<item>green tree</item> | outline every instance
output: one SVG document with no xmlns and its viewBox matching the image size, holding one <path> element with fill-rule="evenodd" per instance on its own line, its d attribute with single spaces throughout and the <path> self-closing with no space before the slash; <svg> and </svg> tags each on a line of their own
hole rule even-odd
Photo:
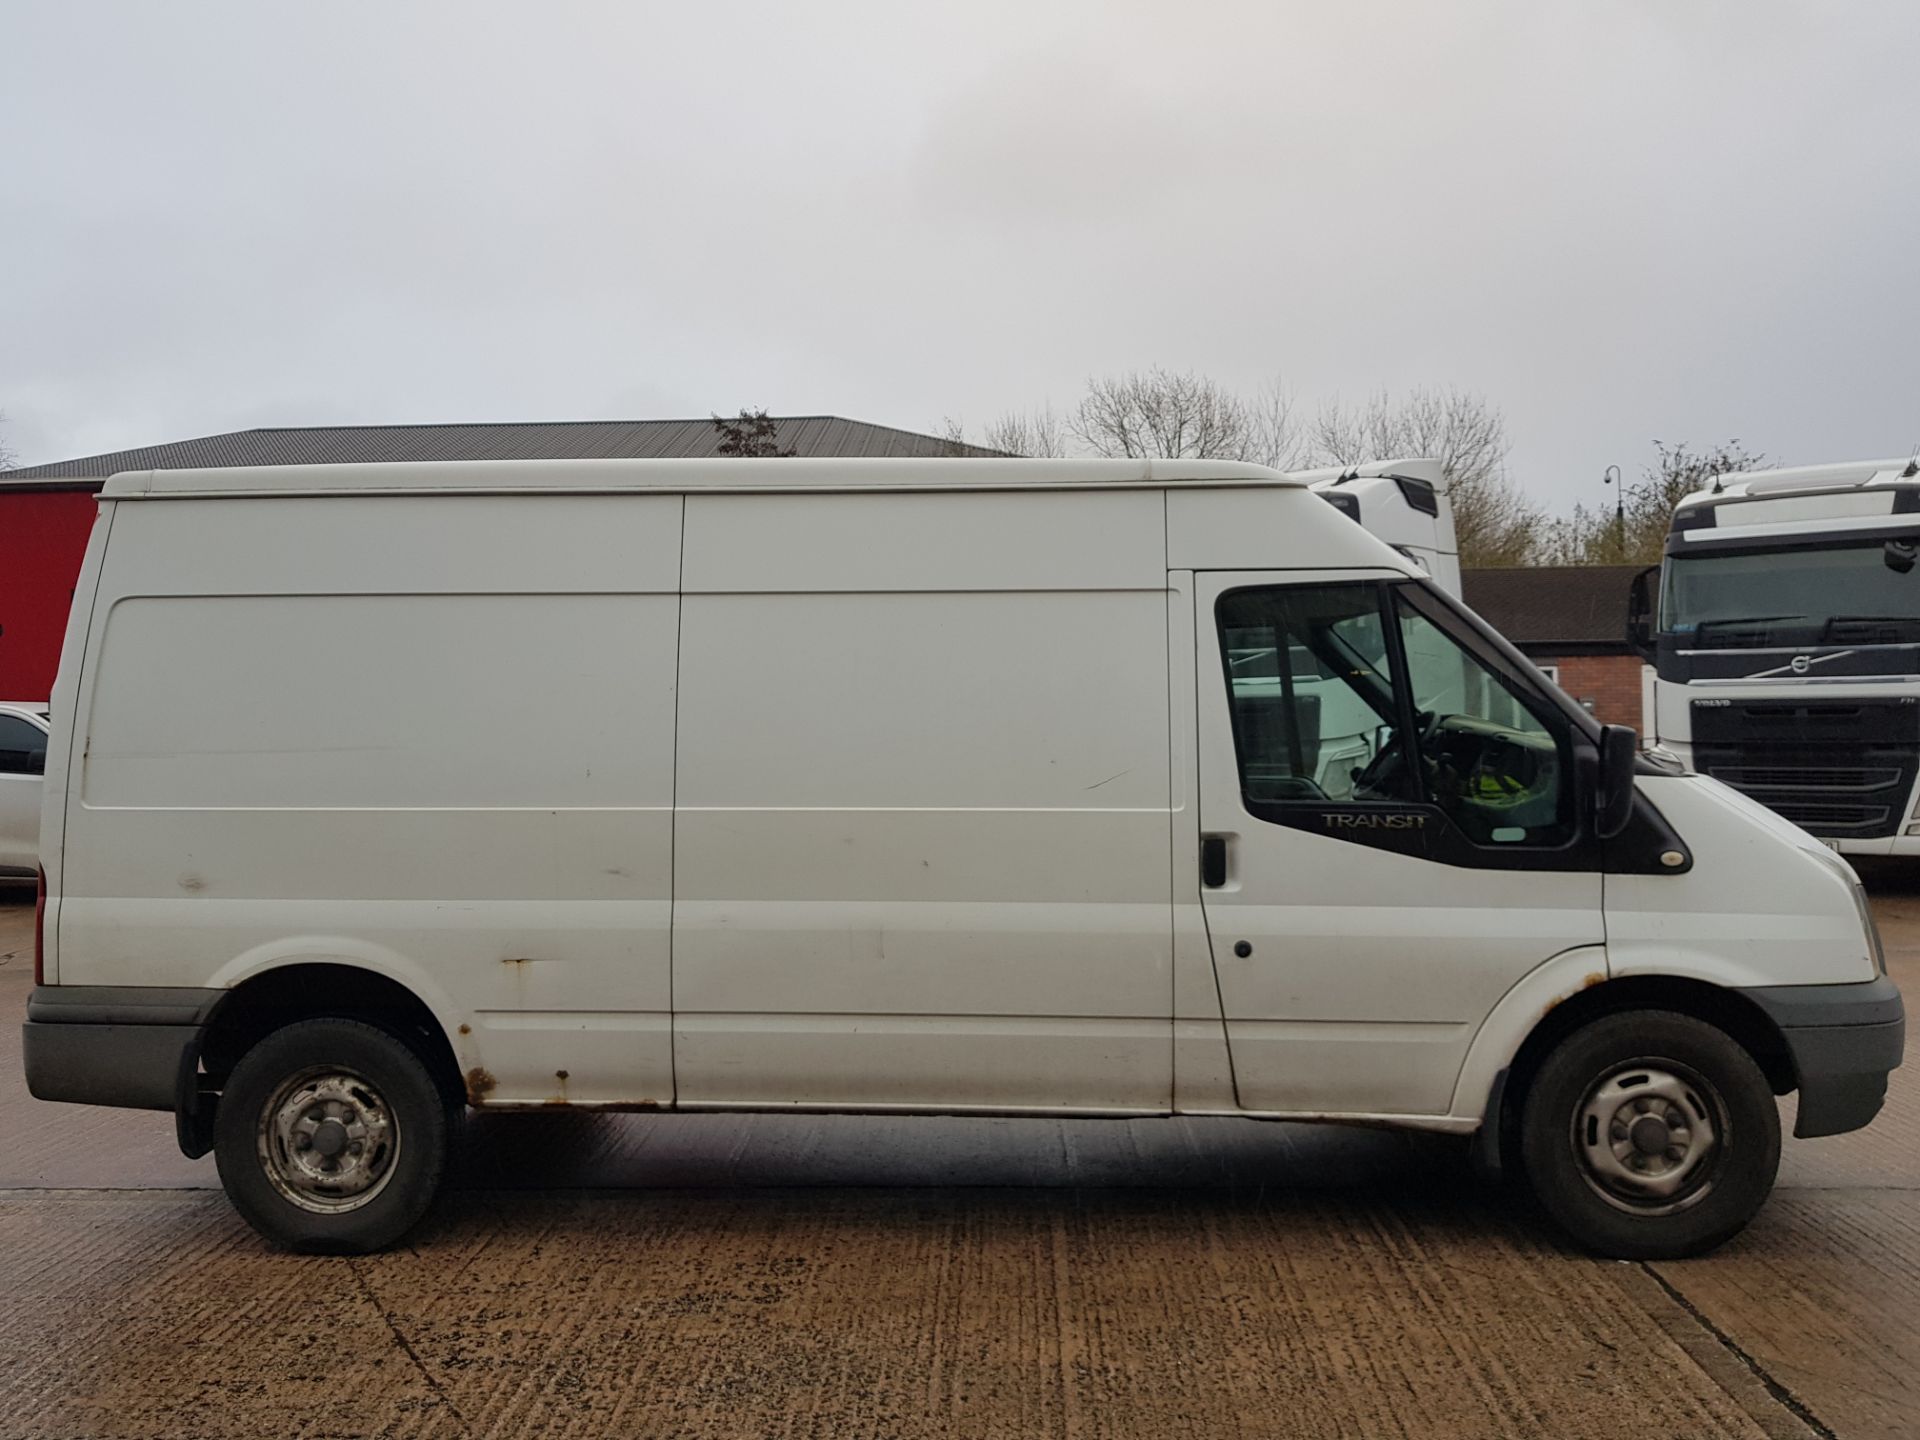
<svg viewBox="0 0 1920 1440">
<path fill-rule="evenodd" d="M 779 447 L 777 422 L 770 418 L 764 409 L 750 410 L 742 407 L 737 418 L 725 418 L 713 413 L 712 421 L 719 438 L 715 454 L 725 457 L 768 458 L 796 456 L 797 452 L 794 448 L 783 449 Z"/>
<path fill-rule="evenodd" d="M 1765 454 L 1748 450 L 1736 438 L 1698 451 L 1683 443 L 1671 445 L 1655 440 L 1656 460 L 1644 467 L 1640 482 L 1619 481 L 1622 487 L 1615 507 L 1591 508 L 1577 504 L 1571 516 L 1552 523 L 1543 538 L 1540 558 L 1543 563 L 1574 565 L 1623 564 L 1651 565 L 1661 561 L 1672 513 L 1685 495 L 1710 488 L 1719 476 L 1764 468 L 1771 462 Z"/>
</svg>

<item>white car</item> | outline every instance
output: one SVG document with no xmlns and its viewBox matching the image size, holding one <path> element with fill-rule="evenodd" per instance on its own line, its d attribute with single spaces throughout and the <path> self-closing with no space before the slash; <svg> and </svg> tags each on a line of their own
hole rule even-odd
<svg viewBox="0 0 1920 1440">
<path fill-rule="evenodd" d="M 49 724 L 45 707 L 0 702 L 0 882 L 34 878 L 38 865 L 38 837 Z"/>
</svg>

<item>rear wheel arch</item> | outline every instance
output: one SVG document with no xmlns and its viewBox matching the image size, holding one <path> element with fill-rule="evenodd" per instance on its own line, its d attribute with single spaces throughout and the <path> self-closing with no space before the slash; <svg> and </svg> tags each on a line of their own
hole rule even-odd
<svg viewBox="0 0 1920 1440">
<path fill-rule="evenodd" d="M 441 1019 L 414 991 L 391 977 L 365 967 L 334 962 L 296 962 L 258 972 L 232 988 L 215 1009 L 202 1041 L 201 1060 L 210 1087 L 220 1090 L 246 1052 L 270 1034 L 289 1025 L 313 1019 L 352 1019 L 384 1030 L 413 1049 L 453 1107 L 465 1102 L 456 1055 Z"/>
</svg>

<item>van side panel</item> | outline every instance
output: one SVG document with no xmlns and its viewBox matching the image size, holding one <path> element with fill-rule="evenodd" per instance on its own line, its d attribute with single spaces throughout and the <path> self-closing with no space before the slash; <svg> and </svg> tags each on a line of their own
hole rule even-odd
<svg viewBox="0 0 1920 1440">
<path fill-rule="evenodd" d="M 1161 496 L 1145 491 L 1092 494 L 689 497 L 679 738 L 674 971 L 677 1069 L 681 1104 L 1166 1110 L 1172 1097 L 1167 644 Z"/>
<path fill-rule="evenodd" d="M 669 946 L 672 774 L 680 499 L 671 495 L 667 496 L 345 497 L 123 504 L 95 612 L 85 748 L 71 786 L 61 937 L 74 959 L 64 983 L 222 987 L 283 964 L 317 961 L 362 965 L 405 983 L 436 1012 L 489 1102 L 670 1100 Z"/>
</svg>

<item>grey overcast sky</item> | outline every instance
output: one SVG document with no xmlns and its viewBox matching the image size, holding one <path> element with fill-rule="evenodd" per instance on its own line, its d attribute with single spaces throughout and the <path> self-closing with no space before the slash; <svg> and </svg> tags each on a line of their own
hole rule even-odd
<svg viewBox="0 0 1920 1440">
<path fill-rule="evenodd" d="M 754 405 L 923 428 L 1078 395 L 1088 375 L 1159 363 L 1250 388 L 1281 375 L 1303 404 L 1425 384 L 1480 391 L 1508 416 L 1515 478 L 1556 507 L 1598 499 L 1605 464 L 1639 468 L 1656 438 L 1705 443 L 1734 436 L 1786 463 L 1905 454 L 1920 442 L 1920 4 L 1778 0 L 1212 3 L 717 3 L 43 4 L 0 2 L 0 435 L 25 464 L 257 425 L 696 415 Z"/>
</svg>

